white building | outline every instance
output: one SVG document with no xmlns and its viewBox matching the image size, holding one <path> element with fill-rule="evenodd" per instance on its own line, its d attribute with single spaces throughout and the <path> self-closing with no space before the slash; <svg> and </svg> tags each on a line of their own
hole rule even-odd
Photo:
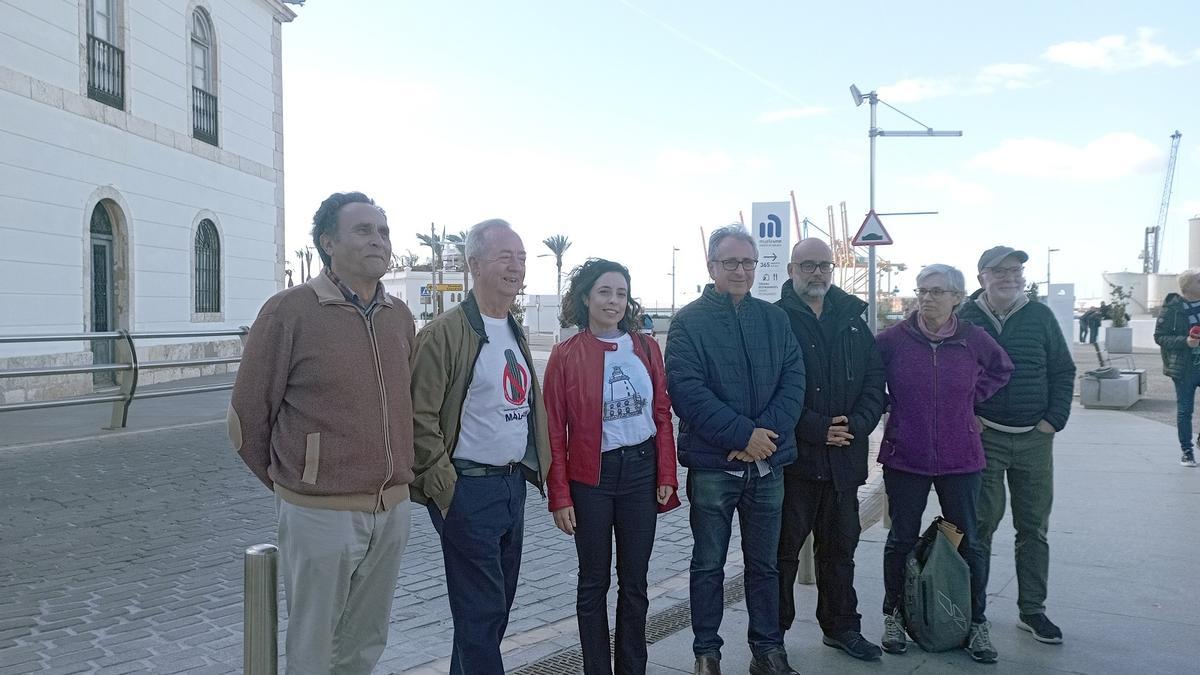
<svg viewBox="0 0 1200 675">
<path fill-rule="evenodd" d="M 439 297 L 442 304 L 442 311 L 448 310 L 462 302 L 469 288 L 461 270 L 448 270 L 439 274 L 441 281 L 435 280 L 432 272 L 427 270 L 400 269 L 389 272 L 381 280 L 388 293 L 405 303 L 420 327 L 436 314 L 436 308 Z M 435 283 L 442 283 L 453 290 L 437 291 L 432 288 Z"/>
<path fill-rule="evenodd" d="M 284 252 L 281 25 L 296 16 L 281 0 L 0 0 L 0 241 L 0 334 L 68 334 L 89 331 L 190 331 L 232 328 L 251 323 L 264 299 L 283 286 Z M 80 342 L 0 345 L 0 369 L 107 361 L 103 346 Z M 43 398 L 90 389 L 90 376 L 0 380 L 4 402 Z M 222 352 L 231 345 L 172 342 L 138 346 L 141 360 Z"/>
</svg>

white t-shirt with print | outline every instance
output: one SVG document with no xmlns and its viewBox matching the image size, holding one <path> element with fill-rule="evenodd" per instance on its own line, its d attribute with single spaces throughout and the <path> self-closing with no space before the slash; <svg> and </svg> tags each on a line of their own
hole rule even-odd
<svg viewBox="0 0 1200 675">
<path fill-rule="evenodd" d="M 506 318 L 482 317 L 487 337 L 475 365 L 473 376 L 463 407 L 458 441 L 454 451 L 454 458 L 497 466 L 520 461 L 524 458 L 528 442 L 531 387 L 530 367 L 523 356 Z"/>
<path fill-rule="evenodd" d="M 653 387 L 649 372 L 633 350 L 632 338 L 628 333 L 612 339 L 598 338 L 618 347 L 605 353 L 602 402 L 602 432 L 601 451 L 641 444 L 656 433 L 653 415 Z"/>
</svg>

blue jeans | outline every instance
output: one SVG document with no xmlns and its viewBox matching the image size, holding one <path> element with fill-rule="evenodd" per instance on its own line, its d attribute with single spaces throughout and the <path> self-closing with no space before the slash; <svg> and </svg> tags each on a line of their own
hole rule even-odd
<svg viewBox="0 0 1200 675">
<path fill-rule="evenodd" d="M 648 607 L 648 565 L 654 543 L 657 513 L 656 488 L 657 475 L 656 452 L 653 438 L 638 445 L 614 449 L 601 454 L 600 484 L 592 486 L 572 481 L 569 485 L 576 516 L 575 541 L 579 559 L 579 573 L 576 608 L 585 675 L 645 674 L 647 665 L 646 626 Z M 607 597 L 611 581 L 614 535 L 616 542 L 616 564 L 618 583 L 615 642 L 610 660 L 609 626 Z"/>
<path fill-rule="evenodd" d="M 438 507 L 430 500 L 428 507 L 432 521 L 441 538 L 449 602 L 454 626 L 450 673 L 454 675 L 503 675 L 504 669 L 500 651 L 517 585 L 521 559 L 526 491 L 525 480 L 521 471 L 509 475 L 472 477 L 459 475 L 450 507 L 444 519 Z"/>
<path fill-rule="evenodd" d="M 1179 442 L 1182 450 L 1188 452 L 1194 450 L 1194 442 L 1192 432 L 1192 424 L 1196 390 L 1200 385 L 1200 368 L 1191 367 L 1185 373 L 1178 377 L 1172 378 L 1175 388 L 1177 400 L 1177 410 L 1176 423 Z"/>
<path fill-rule="evenodd" d="M 885 591 L 883 614 L 890 614 L 901 602 L 904 584 L 904 569 L 906 560 L 918 541 L 924 524 L 922 518 L 926 507 L 931 485 L 937 493 L 943 517 L 960 528 L 964 534 L 959 550 L 971 572 L 972 623 L 982 623 L 985 619 L 988 569 L 984 560 L 977 528 L 977 503 L 982 481 L 982 471 L 966 474 L 928 476 L 896 470 L 884 467 L 884 480 L 892 526 L 888 533 L 883 558 Z"/>
<path fill-rule="evenodd" d="M 734 510 L 738 512 L 745 569 L 745 596 L 749 616 L 748 641 L 753 655 L 760 656 L 783 650 L 783 637 L 779 624 L 779 598 L 777 558 L 784 490 L 783 468 L 775 468 L 768 476 L 759 477 L 752 467 L 742 478 L 717 470 L 689 469 L 687 479 L 687 493 L 690 503 L 690 522 L 694 543 L 690 572 L 690 599 L 695 655 L 719 655 L 723 642 L 719 634 L 724 604 L 724 568 L 729 546 Z"/>
</svg>

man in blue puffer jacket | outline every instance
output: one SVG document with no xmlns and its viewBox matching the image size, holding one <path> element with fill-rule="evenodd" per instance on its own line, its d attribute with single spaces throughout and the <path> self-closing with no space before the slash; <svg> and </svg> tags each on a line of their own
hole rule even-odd
<svg viewBox="0 0 1200 675">
<path fill-rule="evenodd" d="M 716 229 L 709 238 L 708 269 L 712 281 L 701 297 L 680 310 L 670 324 L 665 358 L 669 392 L 679 421 L 678 460 L 688 468 L 687 491 L 690 502 L 690 523 L 695 541 L 690 569 L 690 596 L 697 675 L 719 675 L 725 563 L 735 508 L 740 519 L 749 627 L 748 640 L 753 656 L 749 672 L 755 675 L 790 674 L 779 621 L 777 553 L 784 491 L 783 467 L 797 459 L 794 431 L 805 400 L 805 373 L 802 355 L 784 310 L 750 295 L 758 260 L 755 242 L 742 226 L 734 225 Z"/>
</svg>

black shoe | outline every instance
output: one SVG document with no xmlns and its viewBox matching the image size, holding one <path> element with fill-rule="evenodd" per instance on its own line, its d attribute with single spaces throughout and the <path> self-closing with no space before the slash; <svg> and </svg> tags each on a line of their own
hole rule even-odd
<svg viewBox="0 0 1200 675">
<path fill-rule="evenodd" d="M 907 650 L 907 639 L 903 622 L 899 609 L 894 609 L 892 613 L 884 615 L 885 630 L 882 640 L 882 650 L 892 654 L 904 654 Z"/>
<path fill-rule="evenodd" d="M 757 656 L 753 656 L 749 669 L 750 675 L 799 675 L 798 671 L 794 670 L 788 663 L 787 656 L 785 651 L 780 650 L 765 655 L 761 657 Z"/>
<path fill-rule="evenodd" d="M 823 644 L 840 649 L 852 657 L 864 661 L 871 661 L 878 660 L 882 654 L 882 648 L 868 641 L 861 633 L 854 631 L 845 631 L 832 636 L 828 634 L 823 635 Z"/>
<path fill-rule="evenodd" d="M 694 675 L 721 675 L 720 660 L 720 655 L 701 655 L 696 657 L 694 671 Z"/>
<path fill-rule="evenodd" d="M 1016 626 L 1031 633 L 1036 641 L 1048 644 L 1060 644 L 1064 641 L 1061 629 L 1048 619 L 1044 613 L 1027 615 L 1022 613 Z"/>
</svg>

